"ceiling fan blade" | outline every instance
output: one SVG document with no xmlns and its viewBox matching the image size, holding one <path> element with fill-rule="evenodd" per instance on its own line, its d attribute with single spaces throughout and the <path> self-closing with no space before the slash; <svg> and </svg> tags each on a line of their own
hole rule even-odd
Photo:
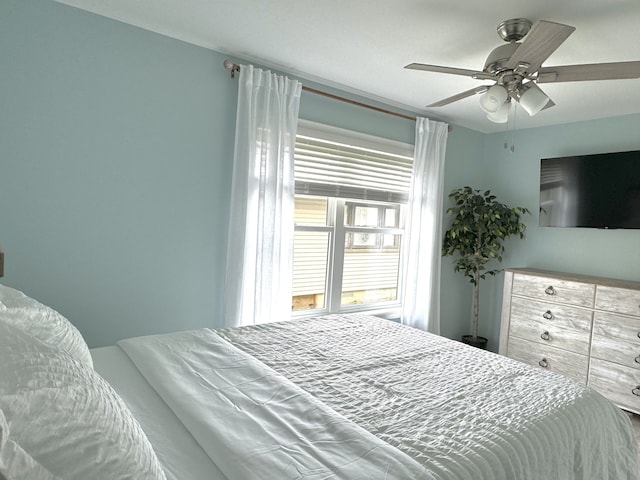
<svg viewBox="0 0 640 480">
<path fill-rule="evenodd" d="M 486 92 L 491 86 L 480 86 L 457 94 L 426 106 L 429 107 L 438 107 L 446 105 L 454 102 L 477 94 Z"/>
<path fill-rule="evenodd" d="M 466 76 L 478 79 L 492 79 L 494 76 L 485 72 L 459 68 L 439 66 L 417 63 L 412 63 L 405 66 L 404 69 L 409 69 L 426 71 Z"/>
<path fill-rule="evenodd" d="M 552 67 L 545 67 L 540 69 L 536 81 L 538 83 L 603 80 L 640 78 L 640 61 L 631 61 L 627 62 L 619 62 L 594 64 L 572 65 Z"/>
<path fill-rule="evenodd" d="M 556 105 L 554 101 L 549 98 L 549 99 L 547 103 L 542 109 L 543 110 L 545 110 L 552 107 Z"/>
<path fill-rule="evenodd" d="M 530 31 L 505 65 L 507 68 L 514 69 L 523 63 L 528 64 L 527 72 L 532 73 L 536 72 L 544 61 L 562 44 L 575 29 L 575 27 L 547 21 L 541 20 Z"/>
</svg>

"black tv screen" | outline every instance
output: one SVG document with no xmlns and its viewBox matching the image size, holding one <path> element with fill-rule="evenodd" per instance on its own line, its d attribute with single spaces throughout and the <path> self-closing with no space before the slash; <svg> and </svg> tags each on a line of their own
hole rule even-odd
<svg viewBox="0 0 640 480">
<path fill-rule="evenodd" d="M 640 229 L 640 151 L 623 152 L 540 159 L 540 204 L 539 225 L 555 227 L 620 228 Z"/>
</svg>

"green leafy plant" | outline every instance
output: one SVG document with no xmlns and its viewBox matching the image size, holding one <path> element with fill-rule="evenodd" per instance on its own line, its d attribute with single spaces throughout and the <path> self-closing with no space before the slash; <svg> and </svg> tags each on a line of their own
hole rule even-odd
<svg viewBox="0 0 640 480">
<path fill-rule="evenodd" d="M 501 269 L 487 269 L 487 264 L 492 261 L 501 262 L 504 249 L 504 242 L 509 236 L 517 235 L 522 239 L 527 226 L 520 221 L 521 215 L 531 213 L 527 208 L 517 207 L 512 208 L 497 201 L 495 196 L 488 190 L 484 192 L 466 186 L 452 191 L 448 197 L 456 204 L 445 212 L 454 218 L 450 229 L 445 232 L 443 244 L 443 256 L 459 255 L 458 259 L 455 263 L 455 271 L 463 273 L 474 287 L 473 298 L 472 339 L 478 341 L 479 281 L 488 275 L 496 275 Z"/>
</svg>

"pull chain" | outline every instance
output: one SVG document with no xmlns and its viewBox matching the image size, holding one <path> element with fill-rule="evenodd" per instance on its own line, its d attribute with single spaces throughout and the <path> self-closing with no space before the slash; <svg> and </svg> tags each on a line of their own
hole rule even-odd
<svg viewBox="0 0 640 480">
<path fill-rule="evenodd" d="M 511 132 L 511 141 L 513 142 L 512 130 L 515 130 L 516 126 L 516 108 L 514 103 L 510 102 L 512 105 L 509 110 L 513 110 L 513 115 L 510 114 L 508 117 L 507 130 L 505 133 L 504 149 L 509 149 L 513 154 L 515 151 L 515 147 L 514 143 L 509 144 L 510 130 Z M 511 130 L 510 127 L 511 119 L 513 116 L 513 127 Z"/>
</svg>

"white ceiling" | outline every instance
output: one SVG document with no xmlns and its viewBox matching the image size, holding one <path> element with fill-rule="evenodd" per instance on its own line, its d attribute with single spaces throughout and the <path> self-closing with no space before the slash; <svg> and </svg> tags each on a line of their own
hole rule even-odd
<svg viewBox="0 0 640 480">
<path fill-rule="evenodd" d="M 640 113 L 640 79 L 546 84 L 540 86 L 557 105 L 532 117 L 517 106 L 515 118 L 504 124 L 491 123 L 479 108 L 477 95 L 440 108 L 425 108 L 427 104 L 489 82 L 459 76 L 402 69 L 407 63 L 415 62 L 481 70 L 489 51 L 504 43 L 495 32 L 497 24 L 509 18 L 527 18 L 534 22 L 543 19 L 575 26 L 576 30 L 542 66 L 640 60 L 640 0 L 632 0 L 348 0 L 57 0 L 64 3 L 271 68 L 329 85 L 398 107 L 486 133 L 564 123 L 636 113 Z"/>
</svg>

